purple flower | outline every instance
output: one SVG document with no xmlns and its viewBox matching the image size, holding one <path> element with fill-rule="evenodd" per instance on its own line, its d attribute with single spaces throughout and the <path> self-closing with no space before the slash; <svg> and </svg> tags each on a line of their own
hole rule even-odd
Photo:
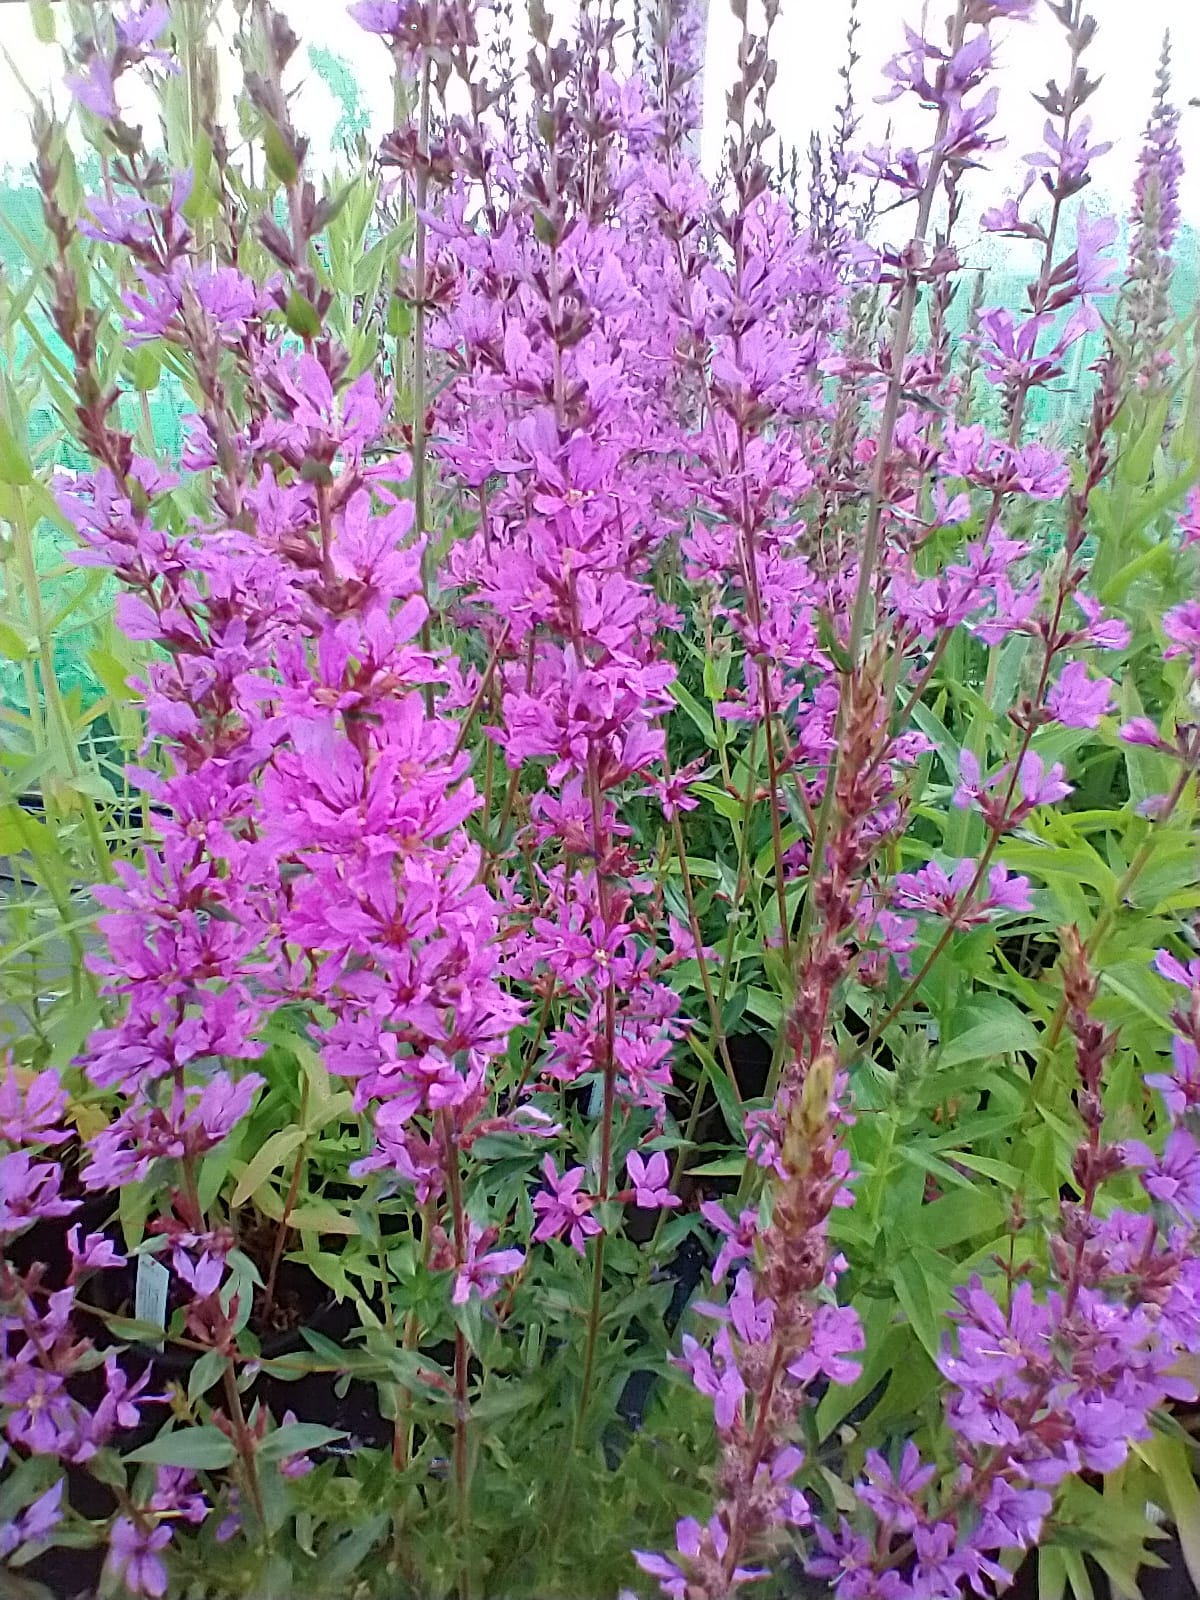
<svg viewBox="0 0 1200 1600">
<path fill-rule="evenodd" d="M 663 1151 L 654 1152 L 646 1163 L 636 1151 L 630 1153 L 626 1162 L 627 1173 L 634 1188 L 636 1204 L 649 1209 L 660 1208 L 673 1208 L 679 1206 L 680 1199 L 671 1193 L 669 1188 L 670 1170 L 668 1158 Z"/>
<path fill-rule="evenodd" d="M 1185 510 L 1180 520 L 1180 530 L 1182 537 L 1182 547 L 1186 548 L 1200 542 L 1200 485 L 1196 485 L 1190 492 L 1187 499 Z"/>
<path fill-rule="evenodd" d="M 729 1542 L 729 1534 L 720 1518 L 714 1516 L 705 1527 L 691 1517 L 679 1520 L 675 1528 L 677 1548 L 682 1564 L 672 1561 L 657 1553 L 634 1550 L 633 1554 L 639 1566 L 650 1575 L 658 1578 L 663 1592 L 671 1600 L 684 1600 L 689 1592 L 689 1571 L 706 1557 L 709 1563 L 723 1561 Z M 728 1578 L 732 1586 L 768 1577 L 767 1571 L 735 1567 Z"/>
<path fill-rule="evenodd" d="M 134 4 L 122 15 L 117 15 L 116 26 L 118 42 L 125 50 L 141 52 L 154 41 L 167 26 L 170 20 L 169 6 L 162 0 L 141 0 L 141 4 Z"/>
<path fill-rule="evenodd" d="M 860 1375 L 861 1364 L 845 1357 L 864 1349 L 864 1335 L 857 1312 L 852 1307 L 818 1306 L 813 1313 L 810 1342 L 806 1351 L 788 1366 L 788 1373 L 799 1384 L 809 1384 L 820 1374 L 824 1374 L 831 1382 L 844 1385 L 855 1382 Z"/>
<path fill-rule="evenodd" d="M 410 7 L 404 0 L 358 0 L 348 7 L 348 15 L 365 31 L 384 36 L 394 36 L 402 33 Z"/>
<path fill-rule="evenodd" d="M 197 1482 L 194 1472 L 189 1469 L 161 1466 L 156 1469 L 154 1490 L 147 1509 L 163 1514 L 170 1514 L 195 1525 L 205 1520 L 210 1509 L 202 1494 L 197 1491 Z"/>
<path fill-rule="evenodd" d="M 1177 1120 L 1182 1119 L 1188 1111 L 1200 1107 L 1200 1050 L 1195 1043 L 1177 1035 L 1172 1042 L 1174 1072 L 1147 1074 L 1144 1080 L 1148 1086 L 1159 1090 L 1172 1117 Z"/>
<path fill-rule="evenodd" d="M 1182 1128 L 1174 1128 L 1169 1135 L 1162 1156 L 1156 1156 L 1142 1141 L 1126 1141 L 1123 1147 L 1128 1164 L 1143 1167 L 1142 1184 L 1153 1199 L 1172 1207 L 1185 1219 L 1193 1222 L 1200 1219 L 1200 1148 L 1190 1133 Z"/>
<path fill-rule="evenodd" d="M 134 1595 L 145 1595 L 157 1600 L 166 1592 L 168 1577 L 165 1563 L 160 1553 L 171 1541 L 171 1527 L 167 1524 L 152 1526 L 121 1516 L 116 1519 L 110 1532 L 109 1571 Z"/>
<path fill-rule="evenodd" d="M 689 1335 L 684 1335 L 682 1343 L 683 1353 L 680 1363 L 686 1368 L 697 1390 L 713 1400 L 715 1420 L 719 1429 L 729 1431 L 740 1414 L 746 1387 L 739 1371 L 728 1330 L 722 1327 L 710 1352 Z"/>
<path fill-rule="evenodd" d="M 1174 243 L 1180 224 L 1179 190 L 1184 168 L 1183 157 L 1178 141 L 1180 111 L 1166 99 L 1169 88 L 1169 55 L 1164 47 L 1152 113 L 1144 132 L 1135 185 L 1135 201 L 1131 221 L 1134 236 L 1131 252 L 1134 262 L 1141 265 L 1143 272 L 1160 270 Z"/>
<path fill-rule="evenodd" d="M 81 1202 L 62 1198 L 60 1194 L 62 1171 L 59 1166 L 34 1160 L 26 1150 L 14 1150 L 0 1157 L 0 1235 L 19 1233 L 39 1218 L 69 1215 Z"/>
<path fill-rule="evenodd" d="M 119 114 L 115 93 L 114 64 L 99 52 L 94 52 L 79 72 L 67 75 L 65 82 L 74 99 L 87 110 L 102 120 L 114 120 Z"/>
<path fill-rule="evenodd" d="M 568 1230 L 571 1244 L 581 1255 L 585 1253 L 584 1239 L 601 1231 L 600 1222 L 590 1214 L 596 1199 L 581 1190 L 587 1171 L 582 1167 L 572 1168 L 560 1177 L 552 1157 L 546 1156 L 542 1164 L 542 1171 L 550 1187 L 533 1196 L 533 1209 L 543 1214 L 533 1233 L 534 1240 L 541 1241 L 560 1236 Z"/>
<path fill-rule="evenodd" d="M 518 1249 L 499 1250 L 480 1254 L 497 1236 L 495 1229 L 485 1229 L 472 1218 L 468 1224 L 467 1256 L 456 1272 L 451 1298 L 453 1305 L 463 1305 L 473 1294 L 483 1300 L 489 1299 L 498 1292 L 501 1278 L 520 1270 L 525 1260 L 525 1253 Z"/>
<path fill-rule="evenodd" d="M 742 1210 L 737 1225 L 733 1222 L 720 1204 L 714 1201 L 703 1201 L 700 1206 L 700 1213 L 724 1238 L 712 1267 L 712 1280 L 715 1286 L 722 1282 L 730 1266 L 752 1256 L 758 1232 L 758 1214 L 754 1208 Z"/>
<path fill-rule="evenodd" d="M 990 909 L 1018 913 L 1030 912 L 1033 908 L 1029 880 L 1022 875 L 1010 874 L 1002 864 L 990 869 L 988 875 L 988 895 L 984 905 Z"/>
<path fill-rule="evenodd" d="M 1167 612 L 1163 620 L 1163 629 L 1171 643 L 1163 656 L 1168 659 L 1190 653 L 1192 670 L 1200 675 L 1200 601 L 1189 600 Z"/>
<path fill-rule="evenodd" d="M 151 1379 L 153 1368 L 148 1368 L 132 1384 L 118 1364 L 115 1355 L 109 1355 L 104 1362 L 105 1391 L 96 1407 L 92 1425 L 92 1432 L 95 1442 L 100 1445 L 106 1444 L 115 1431 L 133 1429 L 140 1423 L 140 1405 L 164 1403 L 165 1396 L 143 1394 Z"/>
<path fill-rule="evenodd" d="M 80 1413 L 67 1395 L 63 1376 L 26 1363 L 9 1363 L 0 1390 L 0 1401 L 10 1412 L 5 1425 L 8 1438 L 37 1455 L 53 1455 L 65 1460 L 79 1461 L 94 1453 L 83 1430 Z"/>
<path fill-rule="evenodd" d="M 632 1553 L 639 1567 L 649 1575 L 659 1579 L 662 1592 L 672 1600 L 685 1600 L 688 1584 L 687 1573 L 678 1565 L 659 1553 L 634 1549 Z"/>
<path fill-rule="evenodd" d="M 1102 602 L 1082 593 L 1075 593 L 1075 603 L 1086 619 L 1086 627 L 1074 631 L 1073 636 L 1076 641 L 1095 648 L 1108 649 L 1125 649 L 1130 639 L 1129 625 L 1121 618 L 1104 618 Z"/>
<path fill-rule="evenodd" d="M 59 1127 L 67 1104 L 67 1093 L 62 1088 L 57 1072 L 50 1067 L 28 1080 L 23 1090 L 15 1067 L 10 1060 L 0 1084 L 0 1137 L 12 1145 L 30 1144 L 57 1145 L 66 1141 L 71 1135 Z"/>
<path fill-rule="evenodd" d="M 1200 957 L 1194 957 L 1185 964 L 1168 950 L 1161 949 L 1156 952 L 1154 963 L 1155 970 L 1164 978 L 1187 989 L 1200 987 Z"/>
<path fill-rule="evenodd" d="M 1113 682 L 1107 678 L 1091 680 L 1084 662 L 1074 661 L 1066 666 L 1047 697 L 1047 709 L 1064 726 L 1075 728 L 1095 728 L 1111 708 Z"/>
<path fill-rule="evenodd" d="M 889 1533 L 911 1533 L 923 1516 L 918 1498 L 936 1474 L 936 1464 L 922 1464 L 920 1453 L 914 1442 L 907 1441 L 899 1468 L 894 1472 L 882 1455 L 872 1449 L 865 1458 L 866 1482 L 856 1485 L 856 1497 L 869 1507 Z"/>
<path fill-rule="evenodd" d="M 11 1522 L 0 1525 L 0 1558 L 6 1557 L 24 1543 L 33 1543 L 46 1539 L 62 1519 L 61 1505 L 64 1481 L 61 1477 Z"/>
<path fill-rule="evenodd" d="M 1053 804 L 1069 795 L 1073 787 L 1064 781 L 1064 767 L 1057 762 L 1047 771 L 1040 757 L 1030 750 L 1022 759 L 1018 773 L 1018 790 L 1025 805 L 1031 809 L 1038 806 Z"/>
<path fill-rule="evenodd" d="M 1051 1495 L 1043 1489 L 1018 1487 L 999 1477 L 993 1479 L 983 1506 L 977 1540 L 982 1547 L 999 1550 L 1029 1548 L 1038 1541 L 1045 1518 L 1049 1515 L 1053 1502 Z"/>
<path fill-rule="evenodd" d="M 80 1245 L 80 1228 L 76 1224 L 68 1231 L 67 1242 L 72 1261 L 72 1277 L 76 1278 L 84 1271 L 121 1267 L 126 1264 L 126 1257 L 118 1252 L 111 1239 L 101 1233 L 89 1233 Z"/>
</svg>

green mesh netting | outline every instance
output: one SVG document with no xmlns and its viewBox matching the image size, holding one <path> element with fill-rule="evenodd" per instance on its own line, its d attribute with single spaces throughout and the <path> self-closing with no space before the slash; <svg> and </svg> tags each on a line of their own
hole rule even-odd
<svg viewBox="0 0 1200 1600">
<path fill-rule="evenodd" d="M 27 248 L 37 250 L 46 236 L 39 197 L 28 175 L 0 177 L 0 272 L 17 283 L 28 273 Z M 1056 387 L 1033 394 L 1027 413 L 1031 426 L 1066 434 L 1086 417 L 1092 396 L 1089 368 L 1103 350 L 1102 335 L 1095 334 L 1080 342 L 1073 351 L 1069 371 Z M 333 133 L 334 148 L 350 143 L 367 131 L 368 119 L 351 64 L 319 46 L 308 48 L 310 65 L 342 109 Z M 185 418 L 191 406 L 177 377 L 163 370 L 156 387 L 144 397 L 157 449 L 166 459 L 178 461 L 182 448 Z M 105 693 L 86 659 L 95 641 L 94 629 L 72 616 L 70 630 L 56 637 L 54 659 L 63 690 L 78 692 L 85 707 Z M 47 398 L 34 402 L 27 420 L 30 441 L 40 462 L 80 471 L 88 466 L 87 458 L 63 429 Z M 63 565 L 69 544 L 62 533 L 43 522 L 38 531 L 39 570 L 47 574 L 42 600 L 51 615 L 80 580 L 51 574 Z M 1197 235 L 1186 228 L 1176 248 L 1175 304 L 1182 315 L 1196 306 L 1199 295 Z M 986 266 L 984 303 L 1018 310 L 1024 306 L 1027 275 L 999 262 Z M 25 707 L 27 678 L 16 664 L 0 659 L 0 703 Z M 963 332 L 970 293 L 969 275 L 964 275 L 949 320 L 955 337 Z M 122 425 L 134 432 L 142 421 L 142 396 L 130 391 L 120 400 Z M 63 352 L 43 310 L 35 304 L 30 311 L 38 335 L 53 352 Z M 14 333 L 14 365 L 19 372 L 31 355 L 31 334 L 19 327 Z M 98 618 L 111 603 L 112 584 L 91 595 L 90 614 Z M 977 379 L 976 391 L 982 415 L 990 419 L 987 386 Z M 82 163 L 80 175 L 87 188 L 99 180 L 94 156 L 90 173 Z M 51 451 L 37 449 L 54 437 Z"/>
<path fill-rule="evenodd" d="M 67 626 L 55 632 L 53 655 L 55 675 L 65 697 L 78 696 L 81 707 L 92 705 L 106 693 L 88 659 L 97 642 L 97 621 L 110 613 L 117 586 L 109 579 L 92 592 L 82 613 L 72 612 Z M 0 174 L 0 275 L 15 285 L 27 279 L 30 253 L 36 258 L 46 239 L 40 196 L 28 171 Z M 341 108 L 332 136 L 333 149 L 341 149 L 366 132 L 369 120 L 350 62 L 331 52 L 311 45 L 307 51 L 312 68 Z M 80 586 L 80 570 L 69 567 L 70 539 L 45 520 L 36 530 L 36 548 L 42 604 L 48 616 L 56 616 Z M 155 388 L 144 397 L 156 448 L 163 458 L 178 463 L 183 447 L 185 419 L 192 407 L 176 375 L 163 369 Z M 31 405 L 26 421 L 30 444 L 40 469 L 51 465 L 77 472 L 89 468 L 89 459 L 65 430 L 45 393 Z M 28 708 L 28 680 L 24 667 L 0 656 L 0 704 L 24 711 Z M 34 337 L 25 327 L 8 330 L 13 370 L 20 374 L 37 356 Z M 28 309 L 38 340 L 61 359 L 66 353 L 41 305 L 35 301 Z M 143 421 L 141 396 L 133 391 L 123 394 L 119 403 L 121 425 L 135 433 Z M 86 192 L 94 192 L 99 183 L 99 163 L 91 152 L 79 162 L 79 175 Z M 40 691 L 40 666 L 31 669 Z M 4 592 L 4 573 L 0 568 L 0 597 Z"/>
</svg>

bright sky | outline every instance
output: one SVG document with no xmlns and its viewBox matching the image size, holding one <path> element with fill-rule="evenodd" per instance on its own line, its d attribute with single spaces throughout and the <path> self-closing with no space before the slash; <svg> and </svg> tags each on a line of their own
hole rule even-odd
<svg viewBox="0 0 1200 1600">
<path fill-rule="evenodd" d="M 1094 196 L 1123 213 L 1127 208 L 1140 136 L 1149 105 L 1158 53 L 1165 29 L 1172 33 L 1176 101 L 1200 97 L 1200 0 L 1089 0 L 1100 29 L 1087 59 L 1091 73 L 1105 80 L 1089 106 L 1095 122 L 1115 148 L 1097 164 Z M 838 90 L 849 0 L 783 0 L 775 43 L 780 70 L 771 113 L 784 140 L 805 148 L 811 128 L 827 129 Z M 998 24 L 1000 44 L 1001 131 L 1008 137 L 1008 148 L 993 157 L 993 174 L 977 183 L 976 201 L 993 204 L 1021 182 L 1020 157 L 1039 145 L 1044 114 L 1029 96 L 1051 76 L 1064 77 L 1067 57 L 1061 29 L 1044 3 L 1032 24 Z M 390 106 L 390 60 L 383 44 L 362 34 L 346 17 L 342 0 L 275 0 L 303 42 L 323 47 L 351 62 L 376 136 L 387 130 Z M 876 105 L 880 65 L 903 44 L 902 20 L 919 17 L 922 0 L 860 0 L 858 93 L 866 114 L 864 137 L 881 141 L 891 117 L 901 142 L 916 141 L 922 135 L 921 113 L 900 113 L 898 104 Z M 715 165 L 720 149 L 725 86 L 735 61 L 737 30 L 725 0 L 711 0 L 703 151 L 706 166 Z M 24 4 L 0 3 L 0 40 L 35 93 L 48 95 L 61 72 L 57 50 L 37 44 Z M 26 101 L 0 56 L 0 151 L 7 166 L 20 165 L 29 147 Z M 339 107 L 314 73 L 304 70 L 296 121 L 312 138 L 314 152 L 330 151 Z M 1182 138 L 1189 169 L 1183 196 L 1184 216 L 1200 227 L 1200 109 L 1185 110 Z M 548 0 L 551 9 L 566 18 L 570 0 Z M 932 17 L 950 9 L 949 0 L 930 0 Z M 54 99 L 63 107 L 66 93 L 59 88 Z M 54 7 L 64 28 L 66 8 Z"/>
</svg>

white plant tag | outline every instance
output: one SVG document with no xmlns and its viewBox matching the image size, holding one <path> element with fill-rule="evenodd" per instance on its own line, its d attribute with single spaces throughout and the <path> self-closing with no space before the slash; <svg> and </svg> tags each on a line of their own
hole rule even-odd
<svg viewBox="0 0 1200 1600">
<path fill-rule="evenodd" d="M 138 1321 L 153 1325 L 160 1329 L 165 1329 L 168 1291 L 170 1276 L 169 1270 L 154 1257 L 144 1253 L 138 1259 L 135 1289 L 135 1316 Z M 162 1349 L 162 1342 L 158 1341 L 157 1348 Z"/>
</svg>

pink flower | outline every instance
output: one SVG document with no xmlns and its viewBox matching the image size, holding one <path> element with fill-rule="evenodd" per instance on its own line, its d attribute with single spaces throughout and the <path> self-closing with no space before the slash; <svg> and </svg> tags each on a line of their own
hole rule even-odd
<svg viewBox="0 0 1200 1600">
<path fill-rule="evenodd" d="M 1095 728 L 1112 707 L 1112 680 L 1107 678 L 1092 680 L 1084 663 L 1080 661 L 1072 661 L 1063 670 L 1047 698 L 1047 709 L 1064 726 L 1075 728 Z"/>
<path fill-rule="evenodd" d="M 758 1214 L 755 1208 L 747 1208 L 741 1212 L 738 1223 L 734 1223 L 719 1203 L 714 1201 L 703 1201 L 700 1206 L 701 1216 L 724 1237 L 712 1269 L 712 1281 L 716 1286 L 722 1282 L 730 1266 L 752 1256 L 758 1233 Z"/>
<path fill-rule="evenodd" d="M 1086 618 L 1087 626 L 1074 632 L 1072 636 L 1074 640 L 1095 648 L 1110 649 L 1125 649 L 1130 639 L 1130 628 L 1123 619 L 1103 616 L 1103 606 L 1101 602 L 1083 593 L 1075 593 L 1075 602 Z"/>
<path fill-rule="evenodd" d="M 57 1145 L 66 1141 L 71 1135 L 59 1127 L 67 1104 L 67 1097 L 55 1069 L 48 1068 L 30 1079 L 23 1090 L 14 1066 L 10 1060 L 0 1083 L 0 1137 L 12 1145 L 27 1144 Z"/>
<path fill-rule="evenodd" d="M 1200 601 L 1189 600 L 1167 612 L 1163 620 L 1163 629 L 1171 644 L 1163 654 L 1167 659 L 1189 653 L 1193 672 L 1200 674 Z"/>
<path fill-rule="evenodd" d="M 1200 1048 L 1189 1040 L 1177 1036 L 1172 1042 L 1174 1072 L 1149 1074 L 1144 1078 L 1147 1086 L 1158 1089 L 1172 1117 L 1181 1120 L 1188 1111 L 1200 1107 Z"/>
<path fill-rule="evenodd" d="M 1156 953 L 1154 963 L 1155 970 L 1164 978 L 1187 989 L 1200 986 L 1200 957 L 1194 957 L 1185 964 L 1171 952 L 1161 948 Z"/>
<path fill-rule="evenodd" d="M 1200 1148 L 1190 1133 L 1182 1128 L 1175 1128 L 1169 1135 L 1162 1156 L 1157 1156 L 1141 1141 L 1127 1141 L 1123 1146 L 1127 1161 L 1132 1165 L 1144 1168 L 1142 1179 L 1143 1186 L 1153 1199 L 1171 1206 L 1188 1221 L 1200 1220 Z"/>
<path fill-rule="evenodd" d="M 1186 548 L 1191 545 L 1200 542 L 1200 484 L 1193 487 L 1188 496 L 1185 510 L 1180 520 L 1180 529 L 1182 536 L 1182 547 Z"/>
<path fill-rule="evenodd" d="M 975 925 L 985 920 L 991 911 L 1024 912 L 1032 909 L 1028 879 L 1008 873 L 1003 866 L 992 867 L 988 875 L 988 893 L 977 897 L 969 910 L 964 910 L 965 895 L 976 874 L 976 863 L 968 859 L 958 862 L 950 875 L 938 862 L 931 862 L 917 872 L 898 874 L 895 880 L 897 904 L 908 909 L 921 910 L 944 917 L 955 917 L 964 925 Z"/>
<path fill-rule="evenodd" d="M 1047 772 L 1040 757 L 1033 752 L 1027 752 L 1020 764 L 1018 775 L 1018 789 L 1025 806 L 1030 809 L 1042 805 L 1054 804 L 1072 792 L 1072 786 L 1064 782 L 1064 769 L 1061 763 L 1054 763 Z"/>
<path fill-rule="evenodd" d="M 115 91 L 114 64 L 98 52 L 94 52 L 79 71 L 66 77 L 65 82 L 75 100 L 88 111 L 102 120 L 115 119 L 119 114 Z"/>
<path fill-rule="evenodd" d="M 788 1373 L 797 1383 L 807 1384 L 822 1373 L 833 1383 L 848 1384 L 857 1380 L 862 1364 L 846 1357 L 862 1350 L 864 1346 L 863 1330 L 857 1314 L 852 1307 L 820 1306 L 813 1313 L 811 1339 L 808 1349 L 787 1367 Z"/>
<path fill-rule="evenodd" d="M 77 1225 L 70 1228 L 67 1237 L 68 1249 L 72 1259 L 72 1278 L 78 1276 L 82 1272 L 124 1266 L 127 1258 L 118 1252 L 111 1239 L 101 1233 L 88 1233 L 81 1246 L 80 1241 L 80 1229 Z"/>
<path fill-rule="evenodd" d="M 714 1401 L 714 1414 L 718 1429 L 729 1431 L 740 1413 L 747 1388 L 738 1368 L 728 1330 L 722 1327 L 710 1352 L 690 1335 L 684 1335 L 682 1343 L 683 1353 L 680 1364 L 687 1369 L 697 1390 Z"/>
<path fill-rule="evenodd" d="M 1145 717 L 1137 717 L 1122 725 L 1119 730 L 1119 737 L 1125 742 L 1166 752 L 1171 748 L 1162 738 L 1158 728 L 1153 721 Z"/>
<path fill-rule="evenodd" d="M 636 1205 L 650 1209 L 678 1207 L 680 1203 L 679 1197 L 671 1193 L 669 1188 L 670 1168 L 668 1157 L 663 1151 L 656 1151 L 646 1163 L 636 1151 L 628 1155 L 626 1163 L 627 1172 L 634 1189 Z"/>
<path fill-rule="evenodd" d="M 582 1255 L 585 1251 L 584 1238 L 601 1232 L 601 1224 L 589 1214 L 596 1200 L 581 1189 L 587 1172 L 582 1166 L 567 1171 L 560 1177 L 552 1157 L 546 1155 L 542 1164 L 542 1171 L 550 1187 L 533 1196 L 533 1209 L 543 1214 L 534 1231 L 533 1239 L 541 1241 L 560 1236 L 568 1230 L 571 1244 Z"/>
<path fill-rule="evenodd" d="M 61 1503 L 65 1479 L 59 1478 L 51 1487 L 38 1497 L 15 1519 L 0 1525 L 0 1559 L 7 1557 L 23 1543 L 31 1544 L 48 1538 L 62 1518 Z"/>
<path fill-rule="evenodd" d="M 167 1585 L 167 1569 L 160 1553 L 171 1541 L 172 1531 L 168 1524 L 152 1526 L 121 1515 L 114 1523 L 110 1535 L 109 1568 L 117 1580 L 123 1582 L 131 1594 L 148 1596 L 155 1600 L 165 1594 Z"/>
<path fill-rule="evenodd" d="M 520 1270 L 525 1260 L 525 1253 L 518 1249 L 487 1251 L 487 1246 L 497 1238 L 497 1230 L 483 1227 L 472 1218 L 468 1224 L 467 1256 L 456 1272 L 451 1299 L 454 1305 L 463 1305 L 473 1294 L 483 1300 L 493 1297 L 498 1291 L 502 1278 Z"/>
</svg>

